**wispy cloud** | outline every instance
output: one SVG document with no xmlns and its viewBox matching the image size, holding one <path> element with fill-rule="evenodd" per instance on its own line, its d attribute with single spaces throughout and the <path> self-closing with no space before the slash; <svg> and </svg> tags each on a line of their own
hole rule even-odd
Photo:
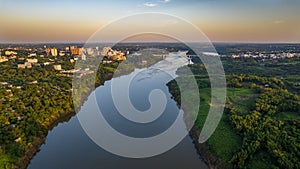
<svg viewBox="0 0 300 169">
<path fill-rule="evenodd" d="M 272 23 L 277 24 L 281 24 L 285 22 L 282 20 L 276 20 Z"/>
<path fill-rule="evenodd" d="M 157 6 L 157 3 L 150 2 L 146 2 L 145 4 L 144 2 L 144 6 L 149 7 L 153 7 Z"/>
<path fill-rule="evenodd" d="M 172 1 L 170 0 L 164 0 L 162 2 L 164 3 L 168 3 Z"/>
<path fill-rule="evenodd" d="M 164 4 L 171 2 L 171 0 L 157 0 L 159 1 L 151 2 L 147 2 L 143 4 L 145 7 L 155 7 L 162 3 L 166 3 Z"/>
</svg>

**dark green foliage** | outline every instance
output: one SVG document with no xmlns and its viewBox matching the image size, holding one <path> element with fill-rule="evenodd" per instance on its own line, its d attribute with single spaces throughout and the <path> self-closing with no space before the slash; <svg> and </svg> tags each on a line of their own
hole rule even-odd
<svg viewBox="0 0 300 169">
<path fill-rule="evenodd" d="M 212 137 L 208 140 L 206 144 L 212 154 L 220 159 L 224 165 L 230 168 L 300 168 L 300 100 L 298 87 L 295 84 L 300 82 L 299 72 L 299 61 L 296 59 L 283 59 L 276 62 L 261 63 L 257 60 L 251 59 L 240 59 L 222 58 L 227 78 L 227 101 L 226 110 L 218 127 Z M 209 88 L 209 84 L 202 86 L 204 81 L 209 83 L 209 81 L 205 68 L 201 63 L 189 66 L 194 74 L 199 86 L 201 99 L 200 108 L 195 126 L 201 130 L 209 108 L 210 99 Z M 178 97 L 181 94 L 173 80 L 168 85 L 175 99 L 181 101 Z M 179 77 L 184 75 L 178 70 Z"/>
</svg>

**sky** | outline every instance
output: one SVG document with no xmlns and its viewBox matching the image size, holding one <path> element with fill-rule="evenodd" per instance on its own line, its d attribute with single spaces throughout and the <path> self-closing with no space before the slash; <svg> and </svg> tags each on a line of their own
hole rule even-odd
<svg viewBox="0 0 300 169">
<path fill-rule="evenodd" d="M 161 12 L 182 18 L 188 21 L 197 27 L 213 42 L 300 42 L 300 0 L 25 0 L 0 0 L 0 42 L 84 42 L 90 38 L 94 33 L 108 24 L 122 17 L 143 12 Z M 148 21 L 139 20 L 138 24 L 143 24 Z M 111 34 L 115 33 L 112 30 Z"/>
</svg>

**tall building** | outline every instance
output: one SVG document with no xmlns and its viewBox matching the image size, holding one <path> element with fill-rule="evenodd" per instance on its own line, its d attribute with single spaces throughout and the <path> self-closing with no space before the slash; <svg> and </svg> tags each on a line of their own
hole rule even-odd
<svg viewBox="0 0 300 169">
<path fill-rule="evenodd" d="M 74 46 L 70 46 L 69 49 L 70 50 L 71 50 L 78 48 Z"/>
<path fill-rule="evenodd" d="M 71 54 L 74 55 L 79 55 L 83 54 L 82 49 L 80 48 L 73 48 L 75 49 L 71 49 Z"/>
<path fill-rule="evenodd" d="M 50 48 L 46 48 L 45 51 L 48 56 L 51 51 L 51 49 Z"/>
<path fill-rule="evenodd" d="M 55 57 L 58 55 L 58 52 L 56 48 L 52 48 L 51 51 L 51 55 Z"/>
</svg>

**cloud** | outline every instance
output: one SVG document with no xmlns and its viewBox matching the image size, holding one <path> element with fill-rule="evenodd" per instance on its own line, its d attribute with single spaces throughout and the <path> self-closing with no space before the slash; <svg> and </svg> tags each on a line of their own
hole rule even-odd
<svg viewBox="0 0 300 169">
<path fill-rule="evenodd" d="M 144 2 L 144 6 L 149 7 L 154 7 L 158 5 L 155 3 L 150 2 L 146 2 L 145 4 Z"/>
<path fill-rule="evenodd" d="M 277 20 L 272 23 L 277 24 L 281 24 L 285 22 L 282 20 Z"/>
<path fill-rule="evenodd" d="M 161 3 L 166 3 L 164 4 L 171 2 L 171 0 L 158 0 L 160 1 L 151 2 L 147 2 L 143 4 L 143 6 L 148 7 L 155 7 L 159 5 Z"/>
</svg>

